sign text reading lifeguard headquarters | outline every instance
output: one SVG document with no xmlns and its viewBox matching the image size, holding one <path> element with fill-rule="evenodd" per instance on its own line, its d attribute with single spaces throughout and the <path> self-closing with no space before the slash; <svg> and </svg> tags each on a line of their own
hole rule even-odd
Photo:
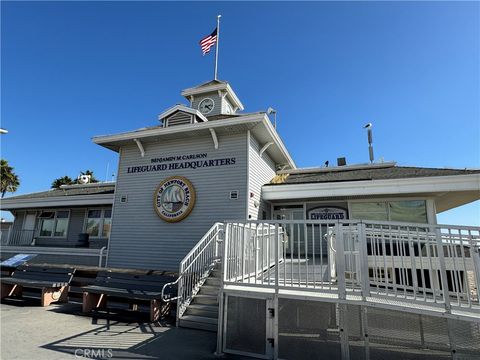
<svg viewBox="0 0 480 360">
<path fill-rule="evenodd" d="M 127 173 L 135 173 L 152 172 L 172 170 L 183 169 L 193 169 L 213 167 L 236 165 L 236 157 L 213 159 L 208 159 L 208 153 L 199 153 L 197 154 L 189 154 L 155 158 L 150 159 L 151 165 L 133 166 L 127 168 Z"/>
</svg>

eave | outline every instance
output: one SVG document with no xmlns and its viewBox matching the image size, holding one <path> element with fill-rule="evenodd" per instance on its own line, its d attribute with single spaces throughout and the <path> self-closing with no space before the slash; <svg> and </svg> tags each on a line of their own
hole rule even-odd
<svg viewBox="0 0 480 360">
<path fill-rule="evenodd" d="M 368 197 L 377 196 L 403 196 L 419 194 L 433 198 L 436 200 L 437 213 L 480 199 L 480 174 L 465 175 L 426 177 L 398 179 L 355 181 L 298 184 L 263 185 L 262 190 L 262 197 L 268 201 L 301 199 L 330 198 Z"/>
<path fill-rule="evenodd" d="M 34 208 L 68 207 L 79 206 L 106 205 L 113 205 L 114 193 L 109 194 L 81 195 L 64 196 L 54 197 L 34 198 L 12 199 L 2 199 L 0 206 L 0 210 L 10 210 Z"/>
<path fill-rule="evenodd" d="M 215 130 L 216 134 L 220 137 L 223 133 L 227 134 L 232 129 L 237 128 L 249 130 L 264 144 L 273 140 L 274 145 L 270 146 L 266 152 L 270 155 L 275 162 L 279 164 L 287 164 L 290 168 L 295 168 L 295 164 L 281 139 L 268 118 L 263 112 L 258 114 L 248 115 L 217 121 L 176 126 L 167 128 L 159 127 L 143 129 L 119 134 L 93 137 L 92 141 L 97 144 L 112 150 L 118 152 L 121 147 L 136 139 L 173 138 L 180 138 L 187 135 L 195 135 L 204 134 L 211 136 L 211 129 Z"/>
</svg>

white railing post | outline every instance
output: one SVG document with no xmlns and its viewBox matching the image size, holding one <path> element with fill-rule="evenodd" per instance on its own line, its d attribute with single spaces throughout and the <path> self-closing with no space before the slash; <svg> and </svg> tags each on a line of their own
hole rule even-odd
<svg viewBox="0 0 480 360">
<path fill-rule="evenodd" d="M 440 279 L 442 287 L 444 300 L 445 310 L 447 314 L 451 312 L 450 298 L 449 296 L 448 281 L 445 262 L 444 251 L 440 230 L 437 226 L 435 229 L 436 238 L 437 252 L 437 258 L 439 263 L 440 269 Z M 440 282 L 439 287 L 440 289 Z"/>
<path fill-rule="evenodd" d="M 367 246 L 366 225 L 363 223 L 357 223 L 358 232 L 359 250 L 360 266 L 361 272 L 359 276 L 361 282 L 362 296 L 363 300 L 370 295 L 370 280 L 368 262 L 368 250 Z"/>
<path fill-rule="evenodd" d="M 275 263 L 275 290 L 276 294 L 278 294 L 279 288 L 279 238 L 279 227 L 278 223 L 276 224 L 275 225 L 275 239 L 274 243 Z"/>
<path fill-rule="evenodd" d="M 477 301 L 480 305 L 480 245 L 475 245 L 472 240 L 471 243 L 471 248 L 470 255 L 472 259 L 475 272 L 476 283 Z"/>
<path fill-rule="evenodd" d="M 216 350 L 215 355 L 219 356 L 223 355 L 223 325 L 224 303 L 224 283 L 226 279 L 227 262 L 228 244 L 229 246 L 231 224 L 225 222 L 223 226 L 224 230 L 223 251 L 222 258 L 222 262 L 219 293 L 218 296 L 218 312 L 217 335 L 217 339 Z"/>
<path fill-rule="evenodd" d="M 336 249 L 335 253 L 336 267 L 336 274 L 338 290 L 338 297 L 342 300 L 346 299 L 345 269 L 345 261 L 344 244 L 343 227 L 341 223 L 337 222 L 335 225 L 335 241 Z"/>
</svg>

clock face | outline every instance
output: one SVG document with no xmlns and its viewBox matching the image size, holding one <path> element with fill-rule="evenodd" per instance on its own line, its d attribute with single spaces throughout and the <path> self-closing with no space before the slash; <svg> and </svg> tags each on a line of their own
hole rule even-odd
<svg viewBox="0 0 480 360">
<path fill-rule="evenodd" d="M 205 98 L 200 102 L 198 107 L 199 111 L 203 114 L 207 114 L 211 112 L 213 110 L 214 106 L 214 101 L 210 98 Z"/>
</svg>

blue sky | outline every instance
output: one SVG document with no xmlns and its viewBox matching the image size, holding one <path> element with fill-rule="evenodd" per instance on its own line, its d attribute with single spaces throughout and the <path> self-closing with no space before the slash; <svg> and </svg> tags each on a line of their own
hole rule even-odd
<svg viewBox="0 0 480 360">
<path fill-rule="evenodd" d="M 156 115 L 174 104 L 186 101 L 179 95 L 182 89 L 210 80 L 213 74 L 213 53 L 202 58 L 198 41 L 214 29 L 217 14 L 222 14 L 219 77 L 230 82 L 249 112 L 274 107 L 278 112 L 278 129 L 298 166 L 315 166 L 344 155 L 350 163 L 368 162 L 368 153 L 364 123 L 374 123 L 374 145 L 376 157 L 396 161 L 401 165 L 436 167 L 480 167 L 480 53 L 479 2 L 303 2 L 180 2 L 1 2 L 1 123 L 10 133 L 1 137 L 2 157 L 8 160 L 22 180 L 18 194 L 48 189 L 53 179 L 65 175 L 76 177 L 81 170 L 92 169 L 101 180 L 116 171 L 117 154 L 91 143 L 91 136 L 125 131 L 157 124 Z M 439 215 L 439 221 L 445 223 L 480 225 L 480 204 L 476 203 Z"/>
</svg>

